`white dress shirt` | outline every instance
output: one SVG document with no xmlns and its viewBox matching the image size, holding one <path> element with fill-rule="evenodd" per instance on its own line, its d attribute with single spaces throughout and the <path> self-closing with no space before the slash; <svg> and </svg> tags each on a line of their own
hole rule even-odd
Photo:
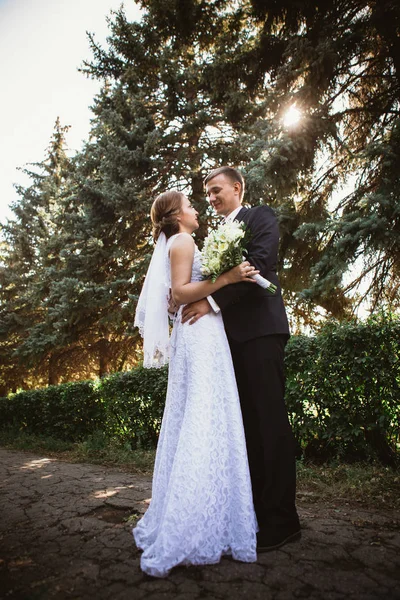
<svg viewBox="0 0 400 600">
<path fill-rule="evenodd" d="M 222 221 L 222 223 L 229 223 L 233 221 L 236 217 L 242 208 L 242 205 L 241 205 L 235 209 L 225 217 Z"/>
</svg>

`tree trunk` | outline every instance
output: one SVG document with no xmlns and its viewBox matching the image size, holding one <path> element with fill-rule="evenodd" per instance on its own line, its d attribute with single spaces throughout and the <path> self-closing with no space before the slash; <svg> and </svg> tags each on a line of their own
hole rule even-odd
<svg viewBox="0 0 400 600">
<path fill-rule="evenodd" d="M 365 433 L 365 437 L 370 446 L 374 449 L 380 461 L 385 465 L 395 467 L 398 463 L 398 459 L 395 450 L 389 444 L 383 431 L 382 431 L 377 428 L 373 429 L 366 429 L 364 433 Z"/>
<path fill-rule="evenodd" d="M 57 385 L 59 380 L 59 375 L 57 371 L 58 369 L 57 361 L 56 357 L 52 354 L 51 353 L 48 359 L 48 385 Z"/>
<path fill-rule="evenodd" d="M 99 376 L 100 378 L 109 373 L 110 365 L 110 346 L 109 342 L 106 338 L 102 338 L 97 344 L 99 355 Z"/>
<path fill-rule="evenodd" d="M 191 178 L 192 192 L 192 200 L 194 205 L 196 209 L 199 213 L 199 228 L 196 232 L 196 240 L 202 242 L 207 234 L 207 220 L 205 217 L 205 215 L 208 205 L 205 195 L 204 187 L 203 182 L 203 178 L 202 173 L 198 171 L 193 173 Z"/>
</svg>

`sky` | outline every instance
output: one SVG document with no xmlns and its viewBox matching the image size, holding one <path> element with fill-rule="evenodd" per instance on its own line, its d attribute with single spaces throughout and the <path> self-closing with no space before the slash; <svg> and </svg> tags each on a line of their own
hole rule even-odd
<svg viewBox="0 0 400 600">
<path fill-rule="evenodd" d="M 99 83 L 78 72 L 83 60 L 91 57 L 86 31 L 94 32 L 96 41 L 104 46 L 108 31 L 106 19 L 111 10 L 119 10 L 121 0 L 17 0 L 0 0 L 0 206 L 0 221 L 5 222 L 12 214 L 9 208 L 10 203 L 18 199 L 13 184 L 29 185 L 29 179 L 17 169 L 33 162 L 41 162 L 45 157 L 56 119 L 60 117 L 61 125 L 71 125 L 67 138 L 67 144 L 71 153 L 80 149 L 89 132 L 91 115 L 90 106 L 99 88 Z M 133 0 L 124 0 L 125 12 L 130 20 L 139 20 L 140 13 Z"/>
</svg>

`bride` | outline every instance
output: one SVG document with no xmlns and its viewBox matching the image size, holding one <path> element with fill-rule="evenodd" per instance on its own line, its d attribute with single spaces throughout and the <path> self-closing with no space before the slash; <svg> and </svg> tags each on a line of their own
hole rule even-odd
<svg viewBox="0 0 400 600">
<path fill-rule="evenodd" d="M 198 214 L 185 195 L 174 190 L 158 195 L 152 206 L 153 235 L 156 245 L 137 307 L 135 322 L 143 337 L 144 367 L 159 367 L 169 362 L 167 395 L 155 461 L 151 503 L 146 513 L 133 530 L 136 545 L 144 551 L 141 557 L 141 570 L 152 576 L 164 578 L 174 566 L 218 563 L 222 555 L 230 554 L 236 560 L 251 562 L 256 560 L 256 524 L 241 411 L 233 366 L 221 314 L 212 312 L 192 324 L 181 324 L 181 307 L 175 316 L 172 334 L 169 340 L 168 309 L 169 289 L 176 305 L 181 306 L 208 296 L 225 285 L 242 281 L 253 281 L 250 277 L 258 272 L 247 261 L 223 274 L 213 283 L 209 280 L 201 281 L 201 255 L 191 235 L 198 227 Z"/>
</svg>

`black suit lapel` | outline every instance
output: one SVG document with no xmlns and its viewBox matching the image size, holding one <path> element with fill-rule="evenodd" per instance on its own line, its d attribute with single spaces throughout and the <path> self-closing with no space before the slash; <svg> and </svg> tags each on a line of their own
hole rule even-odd
<svg viewBox="0 0 400 600">
<path fill-rule="evenodd" d="M 236 220 L 240 222 L 244 220 L 243 219 L 245 215 L 248 211 L 249 209 L 243 206 L 236 216 L 234 220 Z"/>
</svg>

